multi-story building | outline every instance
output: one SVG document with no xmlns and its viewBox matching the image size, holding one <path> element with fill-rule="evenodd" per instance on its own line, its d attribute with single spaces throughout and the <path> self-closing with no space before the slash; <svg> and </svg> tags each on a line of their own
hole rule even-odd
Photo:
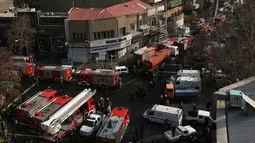
<svg viewBox="0 0 255 143">
<path fill-rule="evenodd" d="M 135 0 L 120 4 L 103 9 L 95 8 L 87 9 L 75 8 L 70 10 L 69 17 L 65 21 L 66 39 L 69 51 L 68 57 L 75 62 L 81 62 L 93 60 L 106 60 L 112 57 L 117 58 L 123 57 L 127 52 L 131 52 L 140 47 L 144 43 L 140 40 L 133 40 L 136 39 L 140 39 L 136 37 L 138 37 L 150 35 L 151 39 L 154 39 L 151 31 L 153 31 L 153 26 L 149 24 L 150 19 L 148 16 L 148 11 L 153 8 L 145 3 L 139 0 Z"/>
<path fill-rule="evenodd" d="M 0 34 L 4 36 L 2 36 L 2 41 L 6 41 L 4 34 L 5 36 L 5 34 L 14 20 L 15 19 L 19 17 L 19 16 L 26 15 L 30 17 L 32 26 L 37 30 L 37 33 L 35 38 L 34 45 L 35 49 L 34 50 L 36 54 L 43 54 L 48 56 L 49 58 L 51 54 L 60 56 L 62 52 L 64 56 L 65 51 L 63 46 L 65 41 L 64 19 L 68 17 L 67 13 L 63 13 L 45 12 L 37 11 L 34 9 L 29 8 L 21 9 L 14 8 L 9 11 L 4 13 L 0 13 Z M 13 40 L 13 44 L 8 46 L 20 46 L 19 43 L 15 43 Z"/>
<path fill-rule="evenodd" d="M 170 34 L 170 35 L 174 35 L 174 34 L 178 28 L 181 28 L 184 24 L 184 18 L 183 7 L 182 2 L 184 1 L 180 0 L 168 0 L 167 6 L 168 8 L 167 14 L 168 18 L 167 20 L 168 24 L 166 25 L 168 25 L 167 29 Z"/>
<path fill-rule="evenodd" d="M 183 9 L 186 14 L 190 14 L 194 11 L 200 10 L 199 9 L 200 5 L 198 4 L 200 3 L 199 0 L 183 0 Z"/>
</svg>

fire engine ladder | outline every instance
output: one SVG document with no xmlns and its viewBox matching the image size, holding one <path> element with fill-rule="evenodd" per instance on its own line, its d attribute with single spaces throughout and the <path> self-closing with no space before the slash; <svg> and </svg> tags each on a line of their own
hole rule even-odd
<svg viewBox="0 0 255 143">
<path fill-rule="evenodd" d="M 74 98 L 70 101 L 54 114 L 51 116 L 49 120 L 41 124 L 43 124 L 49 127 L 56 127 L 57 125 L 61 125 L 62 123 L 63 122 L 69 117 L 76 111 L 94 95 L 95 95 L 96 91 L 97 90 L 91 91 L 91 89 L 85 89 Z"/>
<path fill-rule="evenodd" d="M 53 99 L 45 105 L 40 107 L 39 107 L 32 112 L 30 117 L 33 117 L 34 116 L 36 112 L 40 112 L 41 111 L 50 105 L 55 102 L 56 98 L 54 99 Z"/>
<path fill-rule="evenodd" d="M 40 91 L 33 96 L 18 106 L 18 108 L 22 108 L 20 107 L 22 106 L 26 103 L 29 103 L 36 98 L 41 95 L 42 91 Z"/>
</svg>

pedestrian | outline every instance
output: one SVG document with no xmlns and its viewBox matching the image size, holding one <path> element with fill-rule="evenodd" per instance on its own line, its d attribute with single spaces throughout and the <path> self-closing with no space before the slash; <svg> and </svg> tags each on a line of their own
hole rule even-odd
<svg viewBox="0 0 255 143">
<path fill-rule="evenodd" d="M 141 121 L 140 123 L 140 127 L 144 132 L 145 130 L 145 125 L 143 121 Z"/>
<path fill-rule="evenodd" d="M 196 103 L 194 101 L 193 104 L 193 111 L 197 111 Z"/>
<path fill-rule="evenodd" d="M 101 101 L 97 101 L 97 110 L 101 111 L 102 109 L 100 102 Z"/>
<path fill-rule="evenodd" d="M 160 99 L 160 105 L 163 105 L 164 103 L 164 98 L 161 94 Z"/>
<path fill-rule="evenodd" d="M 133 91 L 130 95 L 130 101 L 133 102 L 134 94 L 134 93 Z"/>
<path fill-rule="evenodd" d="M 139 100 L 140 100 L 140 93 L 139 89 L 136 93 L 136 99 Z"/>
<path fill-rule="evenodd" d="M 139 129 L 137 128 L 135 128 L 135 134 L 137 140 L 139 137 Z"/>
<path fill-rule="evenodd" d="M 140 138 L 143 138 L 143 134 L 144 132 L 142 128 L 140 126 L 139 132 L 140 130 Z"/>
<path fill-rule="evenodd" d="M 168 106 L 170 105 L 169 100 L 167 98 L 165 101 L 165 105 Z"/>
</svg>

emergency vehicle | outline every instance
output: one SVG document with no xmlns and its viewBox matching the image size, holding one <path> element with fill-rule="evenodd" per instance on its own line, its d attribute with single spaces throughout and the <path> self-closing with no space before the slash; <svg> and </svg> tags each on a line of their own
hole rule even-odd
<svg viewBox="0 0 255 143">
<path fill-rule="evenodd" d="M 43 91 L 40 91 L 36 94 L 27 100 L 23 103 L 18 106 L 16 110 L 16 116 L 17 120 L 24 123 L 29 125 L 31 123 L 30 118 L 31 120 L 30 116 L 34 115 L 37 111 L 47 104 L 51 102 L 52 98 L 53 100 L 58 91 L 50 89 L 47 89 Z"/>
<path fill-rule="evenodd" d="M 119 81 L 119 77 L 118 72 L 115 71 L 110 69 L 98 69 L 94 70 L 88 69 L 84 69 L 86 70 L 78 71 L 77 70 L 77 75 L 78 85 L 92 86 L 99 87 L 116 87 Z"/>
<path fill-rule="evenodd" d="M 96 143 L 120 143 L 122 140 L 129 123 L 130 120 L 129 109 L 125 107 L 115 107 L 109 115 L 99 130 L 96 135 Z"/>
<path fill-rule="evenodd" d="M 134 52 L 134 58 L 137 63 L 137 67 L 138 66 L 145 60 L 153 56 L 154 54 L 155 56 L 156 50 L 154 47 L 148 47 L 150 48 L 146 47 L 142 47 L 144 48 L 138 49 L 138 50 Z"/>
<path fill-rule="evenodd" d="M 20 74 L 25 77 L 30 77 L 34 75 L 34 65 L 33 60 L 30 60 L 31 57 L 17 56 L 12 56 L 11 59 L 12 63 L 12 67 L 14 71 L 19 73 Z"/>
<path fill-rule="evenodd" d="M 192 36 L 188 37 L 182 37 L 178 38 L 174 45 L 178 46 L 180 52 L 181 51 L 185 51 L 192 46 L 193 43 L 195 39 L 195 37 L 190 37 Z"/>
<path fill-rule="evenodd" d="M 95 107 L 96 107 L 93 102 L 93 98 L 91 98 L 95 95 L 96 91 L 97 90 L 85 89 L 81 92 L 75 97 L 47 119 L 47 120 L 41 123 L 41 127 L 44 132 L 43 136 L 44 142 L 50 141 L 51 142 L 55 142 L 64 139 L 68 133 L 71 133 L 84 122 L 87 116 L 92 113 L 95 113 Z"/>
<path fill-rule="evenodd" d="M 69 82 L 72 78 L 72 69 L 70 67 L 56 66 L 36 66 L 35 69 L 35 73 L 34 77 L 37 81 L 42 80 L 56 81 L 58 83 L 65 82 Z"/>
</svg>

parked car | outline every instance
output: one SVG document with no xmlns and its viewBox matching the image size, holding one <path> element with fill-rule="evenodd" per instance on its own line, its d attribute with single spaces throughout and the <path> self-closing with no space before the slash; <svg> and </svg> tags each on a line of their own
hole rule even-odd
<svg viewBox="0 0 255 143">
<path fill-rule="evenodd" d="M 94 132 L 98 130 L 102 123 L 102 117 L 103 119 L 102 115 L 96 114 L 90 114 L 84 125 L 80 128 L 80 135 L 83 136 L 91 136 Z"/>
<path fill-rule="evenodd" d="M 115 66 L 114 69 L 117 73 L 118 72 L 119 75 L 125 75 L 129 74 L 129 69 L 125 66 Z"/>
<path fill-rule="evenodd" d="M 195 135 L 197 133 L 195 129 L 188 125 L 189 126 L 177 126 L 173 137 L 172 130 L 166 131 L 164 134 L 164 135 L 168 141 L 173 142 L 180 140 L 183 137 L 189 137 Z"/>
<path fill-rule="evenodd" d="M 188 113 L 186 117 L 185 118 L 186 121 L 195 122 L 197 122 L 201 124 L 207 124 L 206 120 L 209 122 L 215 122 L 211 117 L 210 113 L 209 111 L 199 110 L 197 111 L 188 111 Z"/>
</svg>

